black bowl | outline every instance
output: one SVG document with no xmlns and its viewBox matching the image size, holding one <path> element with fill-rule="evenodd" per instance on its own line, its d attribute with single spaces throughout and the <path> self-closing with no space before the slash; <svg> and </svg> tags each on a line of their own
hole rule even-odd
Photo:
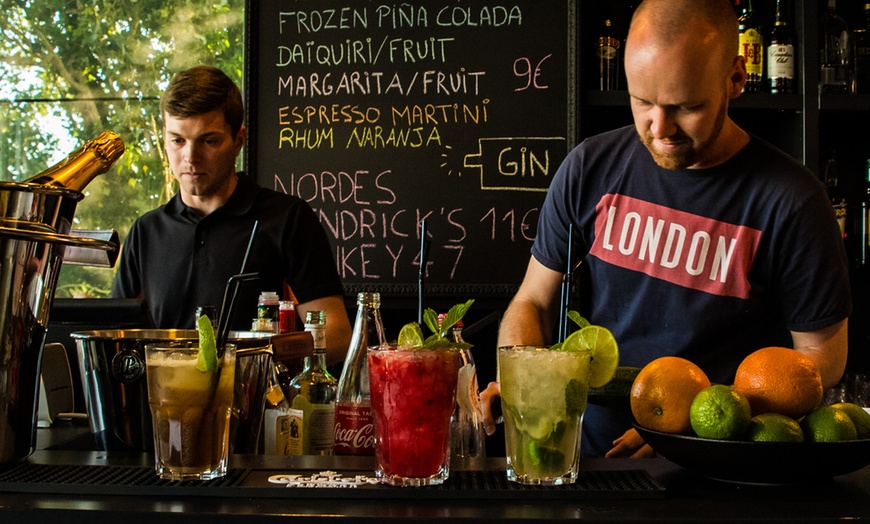
<svg viewBox="0 0 870 524">
<path fill-rule="evenodd" d="M 829 443 L 780 443 L 719 440 L 672 434 L 647 429 L 635 424 L 635 428 L 644 439 L 661 456 L 683 467 L 715 479 L 745 483 L 770 484 L 790 484 L 823 481 L 832 477 L 856 471 L 870 464 L 870 440 L 860 440 Z"/>
</svg>

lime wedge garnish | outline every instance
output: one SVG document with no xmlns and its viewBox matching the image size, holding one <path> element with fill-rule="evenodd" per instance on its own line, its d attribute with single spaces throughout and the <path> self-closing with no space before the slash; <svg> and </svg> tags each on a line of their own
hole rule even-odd
<svg viewBox="0 0 870 524">
<path fill-rule="evenodd" d="M 421 326 L 414 321 L 403 326 L 400 331 L 397 342 L 400 347 L 403 346 L 419 347 L 423 345 L 424 340 Z"/>
<path fill-rule="evenodd" d="M 196 365 L 196 369 L 202 372 L 212 372 L 216 371 L 217 365 L 217 353 L 215 335 L 212 323 L 208 317 L 204 315 L 197 318 L 197 326 L 199 333 L 199 351 Z"/>
<path fill-rule="evenodd" d="M 593 357 L 590 364 L 591 374 L 589 387 L 598 388 L 610 382 L 616 371 L 619 361 L 618 345 L 612 333 L 602 326 L 590 325 L 573 333 L 566 338 L 562 346 L 563 351 L 590 351 Z"/>
</svg>

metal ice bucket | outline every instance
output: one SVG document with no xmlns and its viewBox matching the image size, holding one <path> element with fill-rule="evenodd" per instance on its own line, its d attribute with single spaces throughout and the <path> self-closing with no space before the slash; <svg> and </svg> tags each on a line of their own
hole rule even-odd
<svg viewBox="0 0 870 524">
<path fill-rule="evenodd" d="M 117 252 L 117 245 L 110 242 L 68 235 L 77 203 L 84 196 L 78 192 L 59 188 L 0 181 L 0 464 L 23 460 L 35 449 L 38 387 L 43 348 L 50 309 L 65 251 L 69 246 Z"/>
<path fill-rule="evenodd" d="M 198 341 L 198 332 L 191 330 L 128 329 L 73 332 L 71 336 L 75 342 L 90 428 L 98 448 L 105 450 L 153 451 L 153 439 L 151 417 L 148 398 L 144 348 L 146 344 L 175 341 Z M 272 363 L 272 338 L 281 336 L 257 332 L 231 332 L 228 341 L 237 345 L 236 391 L 231 428 L 231 451 L 238 453 L 256 453 L 262 424 L 265 390 Z"/>
</svg>

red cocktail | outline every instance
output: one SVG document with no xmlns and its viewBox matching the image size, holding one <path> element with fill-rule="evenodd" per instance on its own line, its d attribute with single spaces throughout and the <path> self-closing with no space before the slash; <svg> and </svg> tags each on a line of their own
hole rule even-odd
<svg viewBox="0 0 870 524">
<path fill-rule="evenodd" d="M 376 435 L 375 455 L 376 459 L 376 474 L 382 483 L 403 486 L 416 486 L 442 484 L 449 474 L 450 446 L 450 419 L 454 408 L 459 364 L 459 352 L 452 349 L 373 348 L 368 349 L 371 399 Z"/>
</svg>

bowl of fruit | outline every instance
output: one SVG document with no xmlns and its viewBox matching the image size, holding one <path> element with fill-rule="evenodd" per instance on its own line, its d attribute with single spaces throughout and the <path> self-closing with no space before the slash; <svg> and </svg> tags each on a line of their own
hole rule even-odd
<svg viewBox="0 0 870 524">
<path fill-rule="evenodd" d="M 748 356 L 739 366 L 733 385 L 711 384 L 699 366 L 679 357 L 662 357 L 651 362 L 640 371 L 632 386 L 630 401 L 636 430 L 657 454 L 681 466 L 714 479 L 743 483 L 782 484 L 817 482 L 853 472 L 870 465 L 870 414 L 857 404 L 842 402 L 832 405 L 821 405 L 823 393 L 819 372 L 812 361 L 796 351 L 785 348 L 763 348 Z"/>
</svg>

